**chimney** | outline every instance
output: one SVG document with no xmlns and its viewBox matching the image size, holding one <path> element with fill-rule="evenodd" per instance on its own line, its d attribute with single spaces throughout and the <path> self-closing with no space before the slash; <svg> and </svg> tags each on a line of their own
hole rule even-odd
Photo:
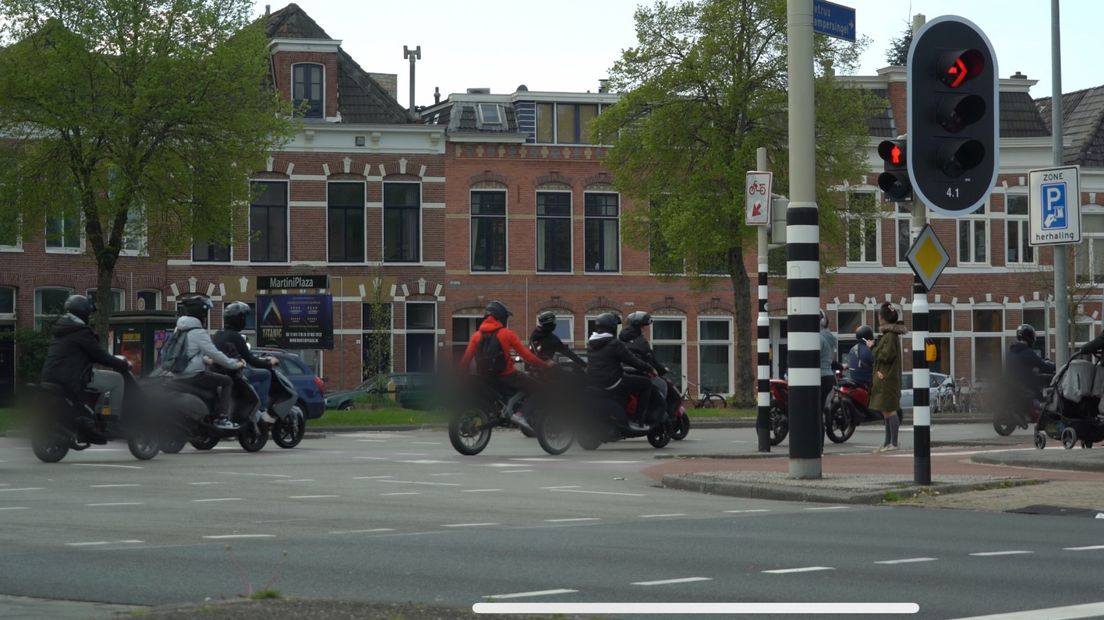
<svg viewBox="0 0 1104 620">
<path fill-rule="evenodd" d="M 600 93 L 609 93 L 609 81 L 608 77 L 603 79 L 599 79 L 599 83 L 600 85 L 598 91 Z"/>
<path fill-rule="evenodd" d="M 265 17 L 267 20 L 270 16 L 270 5 L 266 4 L 265 7 Z"/>
<path fill-rule="evenodd" d="M 440 94 L 439 87 L 435 87 L 434 94 L 434 105 L 435 105 L 439 104 L 440 100 Z"/>
<path fill-rule="evenodd" d="M 1011 76 L 1011 79 L 1027 79 L 1027 76 L 1019 71 L 1016 72 L 1016 73 Z"/>
</svg>

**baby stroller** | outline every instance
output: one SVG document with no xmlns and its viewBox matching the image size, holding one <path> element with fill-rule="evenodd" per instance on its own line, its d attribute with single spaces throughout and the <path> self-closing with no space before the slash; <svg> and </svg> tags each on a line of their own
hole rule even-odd
<svg viewBox="0 0 1104 620">
<path fill-rule="evenodd" d="M 1074 355 L 1055 375 L 1049 386 L 1044 391 L 1042 409 L 1035 427 L 1034 440 L 1035 446 L 1040 449 L 1044 448 L 1048 437 L 1060 441 L 1066 449 L 1071 449 L 1080 441 L 1083 448 L 1091 448 L 1094 443 L 1104 441 L 1104 419 L 1101 408 L 1104 403 L 1104 368 L 1099 357 Z"/>
</svg>

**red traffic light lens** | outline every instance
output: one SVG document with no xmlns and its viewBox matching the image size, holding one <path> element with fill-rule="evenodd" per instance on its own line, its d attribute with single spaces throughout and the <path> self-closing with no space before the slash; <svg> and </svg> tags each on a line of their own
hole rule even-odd
<svg viewBox="0 0 1104 620">
<path fill-rule="evenodd" d="M 885 140 L 880 143 L 878 149 L 879 156 L 886 162 L 893 166 L 904 167 L 906 158 L 905 144 L 903 141 Z"/>
<path fill-rule="evenodd" d="M 958 88 L 965 82 L 977 77 L 985 70 L 985 63 L 983 55 L 975 48 L 946 54 L 942 58 L 938 68 L 942 82 L 952 88 Z"/>
</svg>

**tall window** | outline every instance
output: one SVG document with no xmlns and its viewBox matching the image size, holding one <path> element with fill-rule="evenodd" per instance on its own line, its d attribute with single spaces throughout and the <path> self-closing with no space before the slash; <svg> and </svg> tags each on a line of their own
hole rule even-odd
<svg viewBox="0 0 1104 620">
<path fill-rule="evenodd" d="M 600 108 L 599 104 L 543 103 L 537 103 L 536 142 L 541 143 L 576 144 L 594 144 L 595 140 L 589 125 L 598 115 Z"/>
<path fill-rule="evenodd" d="M 329 262 L 363 262 L 365 258 L 365 184 L 361 182 L 334 182 L 327 185 L 329 257 Z"/>
<path fill-rule="evenodd" d="M 415 183 L 391 182 L 384 184 L 384 261 L 389 262 L 420 262 L 420 185 Z"/>
<path fill-rule="evenodd" d="M 406 372 L 432 372 L 436 366 L 436 302 L 406 302 L 407 317 L 406 332 Z"/>
<path fill-rule="evenodd" d="M 145 216 L 141 207 L 133 207 L 128 210 L 121 250 L 121 254 L 125 255 L 136 256 L 145 254 L 146 250 L 146 240 L 147 236 Z"/>
<path fill-rule="evenodd" d="M 288 184 L 284 182 L 257 181 L 250 184 L 254 198 L 250 208 L 250 262 L 288 262 L 287 198 Z"/>
<path fill-rule="evenodd" d="M 1005 202 L 1006 208 L 1006 263 L 1035 263 L 1034 248 L 1029 244 L 1028 199 L 1027 194 L 1006 194 Z"/>
<path fill-rule="evenodd" d="M 125 310 L 125 292 L 120 289 L 112 289 L 110 298 L 111 302 L 111 310 L 114 312 Z M 85 295 L 91 301 L 99 307 L 103 307 L 102 303 L 97 296 L 97 289 L 94 288 L 86 290 Z"/>
<path fill-rule="evenodd" d="M 1023 323 L 1030 325 L 1035 329 L 1036 337 L 1033 348 L 1040 356 L 1044 358 L 1048 357 L 1047 337 L 1048 329 L 1047 313 L 1045 308 L 1025 308 L 1023 311 Z"/>
<path fill-rule="evenodd" d="M 1080 283 L 1099 283 L 1104 282 L 1104 212 L 1082 212 L 1082 242 L 1074 247 L 1076 280 Z"/>
<path fill-rule="evenodd" d="M 586 193 L 585 198 L 585 272 L 619 272 L 619 195 L 614 193 Z"/>
<path fill-rule="evenodd" d="M 652 325 L 652 345 L 657 360 L 669 369 L 670 377 L 681 389 L 685 389 L 686 372 L 685 355 L 685 343 L 684 318 L 666 318 L 654 317 Z"/>
<path fill-rule="evenodd" d="M 879 263 L 879 246 L 878 242 L 880 221 L 877 210 L 876 197 L 873 192 L 856 192 L 848 195 L 848 200 L 846 221 L 847 231 L 847 257 L 848 263 Z"/>
<path fill-rule="evenodd" d="M 506 196 L 505 190 L 472 190 L 471 195 L 471 268 L 472 272 L 506 272 L 507 239 Z"/>
<path fill-rule="evenodd" d="M 972 334 L 974 350 L 974 378 L 985 378 L 994 373 L 999 373 L 1002 367 L 1003 337 L 1004 322 L 1002 309 L 997 308 L 991 309 L 976 309 L 972 311 Z"/>
<path fill-rule="evenodd" d="M 230 262 L 231 258 L 231 248 L 230 244 L 217 244 L 209 242 L 197 241 L 193 243 L 192 254 L 192 260 L 196 262 Z"/>
<path fill-rule="evenodd" d="M 837 344 L 837 359 L 844 360 L 853 345 L 857 343 L 857 339 L 855 334 L 859 327 L 864 324 L 865 312 L 863 309 L 843 309 L 837 310 L 836 314 Z"/>
<path fill-rule="evenodd" d="M 64 252 L 78 252 L 81 248 L 81 231 L 80 227 L 81 219 L 78 207 L 73 207 L 61 213 L 48 215 L 46 219 L 46 235 L 45 239 L 47 251 Z"/>
<path fill-rule="evenodd" d="M 952 347 L 953 339 L 953 311 L 949 308 L 930 308 L 929 313 L 929 324 L 930 336 L 936 346 L 938 359 L 934 362 L 929 362 L 929 369 L 933 372 L 937 372 L 949 375 L 953 375 L 953 351 Z"/>
<path fill-rule="evenodd" d="M 477 330 L 482 320 L 482 316 L 470 315 L 453 315 L 452 320 L 451 343 L 453 361 L 457 362 L 462 358 L 471 337 Z"/>
<path fill-rule="evenodd" d="M 571 256 L 572 249 L 571 236 L 571 200 L 572 194 L 568 191 L 539 191 L 536 195 L 537 239 L 537 271 L 563 273 L 572 271 Z"/>
<path fill-rule="evenodd" d="M 161 310 L 161 292 L 156 290 L 143 290 L 136 293 L 136 310 Z"/>
<path fill-rule="evenodd" d="M 907 256 L 912 244 L 910 228 L 911 210 L 908 206 L 897 204 L 894 217 L 896 236 L 896 260 L 898 264 L 907 264 Z"/>
<path fill-rule="evenodd" d="M 72 293 L 71 289 L 63 288 L 37 288 L 35 292 L 35 329 L 40 331 L 53 323 L 64 311 L 64 303 Z"/>
<path fill-rule="evenodd" d="M 986 213 L 987 205 L 983 204 L 978 211 L 968 216 L 958 219 L 958 229 L 959 253 L 958 264 L 988 264 L 988 233 Z"/>
<path fill-rule="evenodd" d="M 730 379 L 731 371 L 731 319 L 725 318 L 701 318 L 699 322 L 699 366 L 700 384 L 702 389 L 724 394 L 732 393 Z"/>
<path fill-rule="evenodd" d="M 363 364 L 362 375 L 365 380 L 383 372 L 391 371 L 392 347 L 392 307 L 390 303 L 363 303 L 362 308 L 362 360 Z"/>
<path fill-rule="evenodd" d="M 5 249 L 17 249 L 21 247 L 20 230 L 20 217 L 14 217 L 12 218 L 5 218 L 4 221 L 0 221 L 0 250 Z"/>
<path fill-rule="evenodd" d="M 323 75 L 323 65 L 301 63 L 293 66 L 293 104 L 298 110 L 302 105 L 304 110 L 302 113 L 305 118 L 323 118 L 324 114 Z"/>
<path fill-rule="evenodd" d="M 12 287 L 0 287 L 0 316 L 9 316 L 14 315 L 15 309 L 15 289 Z"/>
</svg>

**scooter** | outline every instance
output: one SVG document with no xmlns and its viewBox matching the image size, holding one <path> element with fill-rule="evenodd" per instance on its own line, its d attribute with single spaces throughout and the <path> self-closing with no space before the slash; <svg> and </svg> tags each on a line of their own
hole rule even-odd
<svg viewBox="0 0 1104 620">
<path fill-rule="evenodd" d="M 769 427 L 770 431 L 770 446 L 777 446 L 787 437 L 789 428 L 788 415 L 788 382 L 784 379 L 770 379 Z"/>
<path fill-rule="evenodd" d="M 884 418 L 881 413 L 869 409 L 870 392 L 868 388 L 845 379 L 838 382 L 829 395 L 824 414 L 825 418 L 824 425 L 825 433 L 829 439 L 835 443 L 844 443 L 852 436 L 857 426 L 864 423 L 881 422 Z"/>
<path fill-rule="evenodd" d="M 996 433 L 1001 436 L 1008 436 L 1017 428 L 1028 429 L 1030 425 L 1037 424 L 1042 412 L 1041 402 L 1035 399 L 1035 393 L 1025 386 L 1007 382 L 1003 389 L 996 392 L 993 397 L 997 399 L 994 406 L 992 424 Z M 1038 374 L 1038 381 L 1043 385 L 1049 385 L 1053 375 L 1049 374 Z"/>
<path fill-rule="evenodd" d="M 51 383 L 29 384 L 33 394 L 32 409 L 36 414 L 31 431 L 31 448 L 38 459 L 47 463 L 59 462 L 72 450 L 82 451 L 93 445 L 104 445 L 110 440 L 125 439 L 132 455 L 139 460 L 148 460 L 155 457 L 160 448 L 158 425 L 149 412 L 150 408 L 141 406 L 142 394 L 132 375 L 128 372 L 123 374 L 126 384 L 127 408 L 119 401 L 114 408 L 109 395 L 94 389 L 86 389 L 78 396 L 71 395 L 61 386 Z"/>
<path fill-rule="evenodd" d="M 165 394 L 167 408 L 171 413 L 172 423 L 166 436 L 162 441 L 162 451 L 168 453 L 178 453 L 188 442 L 197 450 L 205 451 L 213 449 L 223 439 L 237 438 L 242 448 L 248 452 L 257 452 L 267 444 L 270 431 L 269 425 L 262 420 L 259 411 L 259 399 L 251 385 L 242 377 L 240 371 L 232 371 L 231 419 L 240 426 L 236 429 L 219 429 L 214 424 L 213 408 L 217 395 L 213 392 L 170 377 L 154 377 L 148 380 Z"/>
<path fill-rule="evenodd" d="M 632 394 L 626 398 L 619 398 L 607 391 L 589 387 L 585 390 L 585 409 L 588 413 L 581 418 L 576 435 L 578 444 L 585 450 L 594 450 L 604 443 L 645 436 L 653 447 L 658 449 L 666 446 L 672 438 L 669 419 L 660 394 L 653 394 L 651 414 L 656 421 L 646 429 L 636 430 L 628 426 L 628 421 L 634 418 L 643 418 L 643 412 L 638 411 L 637 400 Z"/>
<path fill-rule="evenodd" d="M 266 370 L 272 374 L 272 378 L 268 401 L 268 411 L 276 420 L 271 426 L 271 436 L 274 442 L 281 447 L 288 449 L 296 447 L 304 437 L 305 431 L 305 413 L 299 405 L 299 395 L 294 385 L 286 375 L 275 365 Z M 252 383 L 254 390 L 260 391 L 258 383 Z M 257 356 L 263 358 L 268 357 L 263 355 Z"/>
</svg>

